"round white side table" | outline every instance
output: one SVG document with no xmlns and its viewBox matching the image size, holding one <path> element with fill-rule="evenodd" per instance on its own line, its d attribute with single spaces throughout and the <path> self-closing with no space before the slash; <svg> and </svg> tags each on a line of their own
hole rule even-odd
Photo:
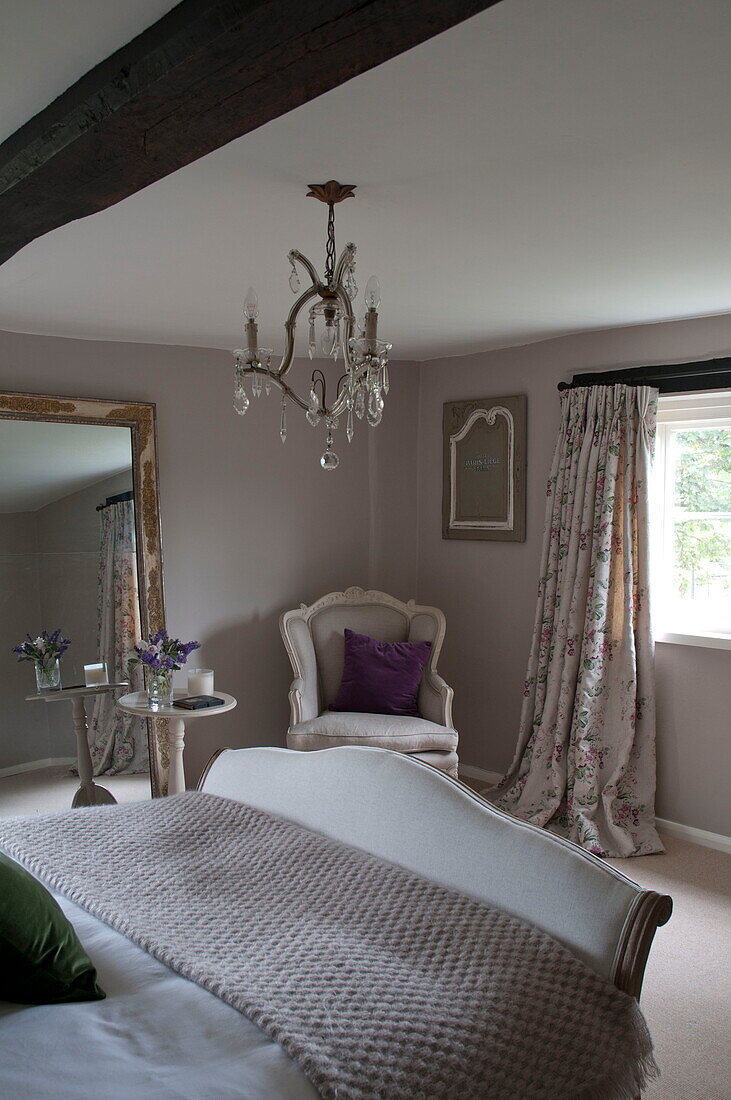
<svg viewBox="0 0 731 1100">
<path fill-rule="evenodd" d="M 183 760 L 185 725 L 186 721 L 214 716 L 234 709 L 238 701 L 232 696 L 216 690 L 213 694 L 224 701 L 222 705 L 194 710 L 186 710 L 170 705 L 150 708 L 146 691 L 126 694 L 116 701 L 122 711 L 147 718 L 168 720 L 168 739 L 169 761 L 168 794 L 176 794 L 185 791 L 185 781 Z M 174 690 L 174 699 L 186 698 L 189 693 L 183 690 Z"/>
<path fill-rule="evenodd" d="M 26 697 L 26 701 L 42 700 L 45 704 L 66 700 L 72 703 L 74 728 L 77 744 L 77 764 L 80 782 L 80 786 L 72 801 L 72 808 L 109 804 L 116 804 L 116 800 L 106 788 L 93 782 L 93 769 L 88 740 L 88 729 L 84 698 L 118 690 L 130 686 L 127 680 L 99 685 L 85 685 L 34 694 Z"/>
</svg>

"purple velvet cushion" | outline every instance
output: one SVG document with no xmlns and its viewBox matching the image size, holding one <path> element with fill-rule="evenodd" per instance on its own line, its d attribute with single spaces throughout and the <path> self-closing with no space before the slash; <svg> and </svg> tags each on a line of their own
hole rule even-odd
<svg viewBox="0 0 731 1100">
<path fill-rule="evenodd" d="M 345 639 L 343 676 L 337 695 L 329 709 L 335 711 L 347 711 L 419 717 L 417 695 L 424 669 L 430 656 L 431 642 L 381 642 L 346 628 L 344 632 Z"/>
</svg>

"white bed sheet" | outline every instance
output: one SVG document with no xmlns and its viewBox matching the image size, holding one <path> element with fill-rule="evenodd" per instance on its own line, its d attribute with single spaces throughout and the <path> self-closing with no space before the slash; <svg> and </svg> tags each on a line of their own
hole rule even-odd
<svg viewBox="0 0 731 1100">
<path fill-rule="evenodd" d="M 0 1002 L 0 1096 L 5 1100 L 136 1100 L 142 1098 L 189 1100 L 319 1100 L 318 1092 L 284 1050 L 244 1016 L 206 990 L 173 972 L 138 946 L 61 895 L 55 894 L 97 969 L 101 986 L 108 996 L 102 1001 L 56 1006 L 19 1006 Z"/>
</svg>

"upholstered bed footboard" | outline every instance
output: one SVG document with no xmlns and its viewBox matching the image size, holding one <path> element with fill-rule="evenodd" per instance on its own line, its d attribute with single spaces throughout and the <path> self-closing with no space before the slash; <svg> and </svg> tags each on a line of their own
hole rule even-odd
<svg viewBox="0 0 731 1100">
<path fill-rule="evenodd" d="M 669 897 L 644 890 L 607 864 L 572 844 L 496 809 L 464 785 L 415 758 L 382 749 L 348 746 L 304 753 L 278 748 L 223 750 L 208 763 L 198 789 L 235 799 L 298 823 L 410 869 L 438 883 L 462 891 L 538 927 L 569 948 L 593 970 L 633 996 L 639 997 L 646 960 L 656 928 L 668 920 L 673 906 Z"/>
</svg>

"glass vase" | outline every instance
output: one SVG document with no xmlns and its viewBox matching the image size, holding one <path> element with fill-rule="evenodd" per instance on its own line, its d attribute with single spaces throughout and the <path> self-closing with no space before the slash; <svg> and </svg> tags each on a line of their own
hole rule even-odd
<svg viewBox="0 0 731 1100">
<path fill-rule="evenodd" d="M 173 700 L 173 670 L 166 669 L 148 671 L 147 691 L 149 707 L 153 709 L 171 705 Z"/>
<path fill-rule="evenodd" d="M 60 659 L 58 658 L 50 663 L 45 663 L 38 661 L 34 661 L 37 687 L 37 693 L 43 693 L 51 691 L 60 690 L 61 684 Z"/>
</svg>

